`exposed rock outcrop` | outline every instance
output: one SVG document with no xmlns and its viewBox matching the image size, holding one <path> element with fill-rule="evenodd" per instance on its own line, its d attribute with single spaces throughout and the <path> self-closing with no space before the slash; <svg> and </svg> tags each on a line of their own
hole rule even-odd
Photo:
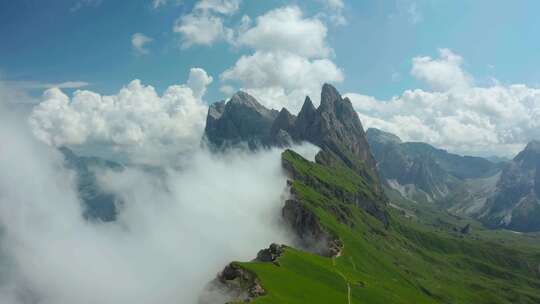
<svg viewBox="0 0 540 304">
<path fill-rule="evenodd" d="M 282 159 L 282 166 L 291 177 L 291 178 L 299 180 L 303 183 L 344 203 L 345 204 L 352 204 L 362 209 L 382 222 L 387 228 L 390 223 L 389 215 L 385 208 L 385 197 L 370 183 L 366 192 L 356 188 L 356 192 L 345 191 L 334 187 L 312 176 L 306 176 L 298 172 L 293 164 L 286 159 Z M 334 162 L 339 161 L 337 157 L 331 152 L 323 150 L 317 155 L 316 160 L 317 163 L 330 166 L 334 166 Z M 333 210 L 334 215 L 344 224 L 348 224 L 347 216 L 343 216 L 351 211 L 341 210 Z M 292 193 L 293 197 L 296 193 Z"/>
<path fill-rule="evenodd" d="M 265 295 L 266 292 L 255 275 L 251 272 L 241 267 L 235 263 L 230 263 L 220 272 L 214 280 L 207 284 L 204 291 L 200 296 L 198 302 L 200 304 L 228 303 L 249 302 L 258 297 Z"/>
<path fill-rule="evenodd" d="M 291 199 L 286 201 L 285 205 L 282 210 L 282 216 L 285 221 L 295 233 L 299 240 L 300 246 L 307 250 L 326 257 L 335 257 L 341 252 L 342 244 L 338 238 L 331 235 L 321 226 L 319 218 L 310 210 L 300 202 L 294 199 Z"/>
<path fill-rule="evenodd" d="M 272 262 L 278 265 L 277 260 L 284 252 L 285 247 L 284 245 L 280 245 L 273 243 L 267 248 L 263 249 L 259 251 L 255 260 L 255 261 L 264 262 Z"/>
<path fill-rule="evenodd" d="M 321 94 L 321 103 L 318 109 L 314 112 L 312 102 L 308 98 L 298 116 L 298 126 L 295 130 L 293 138 L 297 140 L 306 140 L 322 148 L 333 152 L 350 167 L 362 172 L 363 170 L 356 161 L 360 160 L 370 170 L 372 174 L 377 174 L 376 163 L 371 153 L 363 127 L 348 98 L 342 98 L 338 91 L 332 86 L 328 84 L 324 84 Z"/>
<path fill-rule="evenodd" d="M 362 124 L 349 99 L 343 98 L 335 88 L 328 84 L 323 84 L 320 107 L 315 108 L 310 98 L 306 97 L 304 104 L 297 118 L 285 108 L 279 112 L 267 109 L 256 101 L 253 97 L 243 92 L 238 92 L 226 104 L 220 102 L 210 106 L 205 133 L 206 140 L 214 147 L 225 147 L 246 143 L 252 149 L 273 146 L 286 147 L 295 142 L 307 141 L 316 145 L 323 149 L 331 152 L 347 166 L 369 181 L 377 192 L 382 194 L 375 160 L 372 155 Z"/>
<path fill-rule="evenodd" d="M 274 110 L 270 110 L 261 105 L 255 98 L 245 92 L 239 91 L 231 97 L 228 102 L 220 102 L 212 104 L 209 108 L 207 119 L 207 124 L 205 130 L 205 139 L 215 148 L 222 148 L 246 143 L 250 149 L 255 149 L 260 148 L 266 144 L 272 124 L 278 115 L 278 111 Z"/>
</svg>

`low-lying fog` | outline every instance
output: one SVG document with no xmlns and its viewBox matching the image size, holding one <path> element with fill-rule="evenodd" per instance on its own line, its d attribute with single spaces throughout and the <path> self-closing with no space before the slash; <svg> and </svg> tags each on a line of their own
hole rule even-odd
<svg viewBox="0 0 540 304">
<path fill-rule="evenodd" d="M 82 216 L 82 207 L 75 186 L 75 174 L 63 167 L 62 155 L 53 148 L 35 140 L 22 122 L 0 108 L 0 216 L 1 234 L 0 303 L 13 304 L 43 303 L 48 304 L 196 303 L 201 290 L 229 262 L 235 260 L 252 260 L 258 251 L 273 242 L 288 243 L 288 237 L 279 220 L 285 194 L 286 178 L 280 166 L 280 150 L 251 153 L 235 151 L 217 156 L 205 150 L 197 150 L 182 165 L 182 170 L 172 169 L 176 164 L 164 168 L 166 174 L 158 175 L 135 169 L 127 169 L 121 172 L 99 172 L 98 178 L 101 185 L 124 199 L 116 222 L 108 223 L 86 221 Z M 305 146 L 302 150 L 312 158 L 316 150 L 311 146 Z"/>
</svg>

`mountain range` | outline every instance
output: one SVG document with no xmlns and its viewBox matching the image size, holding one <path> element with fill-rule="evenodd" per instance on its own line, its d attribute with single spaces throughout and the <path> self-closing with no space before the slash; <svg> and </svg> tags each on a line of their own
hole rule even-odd
<svg viewBox="0 0 540 304">
<path fill-rule="evenodd" d="M 349 99 L 342 97 L 333 86 L 326 84 L 322 88 L 320 105 L 316 108 L 308 96 L 297 116 L 284 108 L 279 111 L 266 108 L 246 92 L 238 92 L 229 99 L 209 106 L 203 143 L 216 153 L 233 148 L 257 150 L 278 147 L 282 149 L 281 166 L 288 179 L 285 186 L 288 192 L 281 210 L 282 223 L 294 236 L 294 243 L 287 245 L 273 244 L 255 253 L 253 261 L 231 261 L 204 290 L 217 291 L 232 303 L 403 303 L 477 303 L 481 304 L 506 303 L 540 303 L 540 238 L 535 234 L 521 234 L 493 228 L 506 228 L 519 231 L 538 231 L 540 184 L 540 143 L 533 141 L 512 160 L 495 162 L 484 158 L 453 154 L 425 143 L 403 142 L 395 135 L 376 129 L 365 130 Z M 85 204 L 85 216 L 91 220 L 113 221 L 122 202 L 99 187 L 94 170 L 102 168 L 122 170 L 122 165 L 94 158 L 79 157 L 66 148 L 62 148 L 67 167 L 77 171 L 79 192 Z M 321 148 L 313 161 L 309 161 L 294 151 L 294 143 L 309 142 Z M 199 304 L 214 304 L 216 299 L 209 301 L 202 295 Z"/>
<path fill-rule="evenodd" d="M 403 142 L 395 135 L 376 129 L 368 129 L 367 134 L 368 140 L 378 164 L 378 169 L 386 186 L 408 199 L 423 203 L 433 203 L 444 209 L 459 215 L 472 216 L 492 228 L 505 228 L 517 231 L 540 231 L 540 202 L 538 198 L 538 186 L 537 167 L 540 160 L 540 143 L 532 140 L 513 160 L 502 162 L 493 162 L 485 158 L 453 154 L 425 143 L 415 142 Z"/>
<path fill-rule="evenodd" d="M 288 177 L 289 196 L 282 209 L 282 220 L 299 240 L 291 246 L 273 244 L 258 253 L 251 262 L 230 262 L 207 287 L 220 290 L 228 295 L 232 303 L 529 303 L 540 303 L 540 247 L 529 242 L 528 237 L 505 231 L 496 233 L 484 227 L 508 227 L 497 224 L 490 226 L 491 215 L 498 217 L 498 210 L 524 204 L 524 196 L 528 207 L 538 195 L 536 167 L 536 144 L 531 144 L 511 162 L 493 162 L 483 158 L 456 155 L 423 143 L 404 143 L 395 135 L 374 129 L 365 131 L 349 100 L 341 96 L 333 86 L 323 85 L 320 106 L 316 109 L 308 96 L 296 117 L 285 108 L 279 111 L 267 109 L 245 92 L 238 92 L 227 102 L 223 101 L 212 105 L 209 110 L 204 142 L 216 151 L 240 146 L 255 150 L 278 146 L 286 149 L 282 154 L 282 166 Z M 471 185 L 484 184 L 495 180 L 495 190 L 486 191 L 482 209 L 485 213 L 470 213 L 458 208 L 472 205 L 472 200 L 458 199 L 458 195 L 475 197 L 481 187 Z M 292 150 L 294 144 L 303 140 L 321 147 L 313 163 Z M 427 212 L 415 212 L 406 209 L 410 204 Z M 476 219 L 483 221 L 485 226 L 480 225 Z M 509 198 L 506 193 L 517 193 Z"/>
</svg>

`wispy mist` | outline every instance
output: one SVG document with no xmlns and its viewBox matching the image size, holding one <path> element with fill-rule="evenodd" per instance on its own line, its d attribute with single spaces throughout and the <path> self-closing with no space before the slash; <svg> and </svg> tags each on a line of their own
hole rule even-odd
<svg viewBox="0 0 540 304">
<path fill-rule="evenodd" d="M 201 149 L 179 162 L 155 171 L 128 169 L 121 172 L 98 172 L 98 179 L 101 185 L 122 198 L 117 221 L 112 223 L 90 222 L 83 218 L 81 204 L 75 186 L 75 174 L 64 168 L 62 155 L 54 149 L 35 140 L 23 124 L 9 119 L 10 115 L 0 108 L 0 215 L 1 235 L 0 302 L 11 304 L 42 303 L 46 304 L 123 303 L 195 303 L 203 287 L 231 260 L 251 260 L 260 249 L 272 242 L 288 243 L 288 238 L 280 222 L 280 211 L 283 204 L 286 178 L 280 166 L 280 150 L 251 153 L 235 151 L 218 156 Z"/>
</svg>

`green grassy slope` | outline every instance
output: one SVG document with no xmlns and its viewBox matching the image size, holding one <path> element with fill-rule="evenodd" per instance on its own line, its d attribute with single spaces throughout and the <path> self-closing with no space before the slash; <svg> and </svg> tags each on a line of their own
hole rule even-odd
<svg viewBox="0 0 540 304">
<path fill-rule="evenodd" d="M 344 245 L 342 254 L 335 258 L 326 258 L 288 247 L 278 264 L 257 262 L 237 263 L 242 267 L 256 274 L 267 295 L 254 299 L 253 303 L 441 303 L 540 303 L 540 277 L 537 272 L 540 261 L 540 250 L 527 244 L 509 246 L 477 233 L 474 237 L 460 235 L 443 229 L 438 229 L 413 217 L 406 217 L 396 210 L 390 210 L 391 223 L 387 230 L 381 222 L 354 205 L 347 198 L 359 193 L 368 199 L 381 200 L 370 191 L 369 184 L 351 170 L 338 164 L 326 166 L 309 162 L 292 151 L 286 151 L 281 157 L 297 171 L 292 187 L 298 201 L 317 215 L 324 228 L 341 239 Z"/>
</svg>

